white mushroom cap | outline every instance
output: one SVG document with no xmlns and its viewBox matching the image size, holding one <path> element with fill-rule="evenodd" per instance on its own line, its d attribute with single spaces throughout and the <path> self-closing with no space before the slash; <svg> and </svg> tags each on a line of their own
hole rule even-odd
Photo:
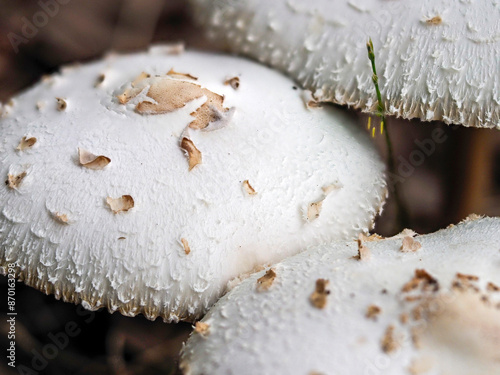
<svg viewBox="0 0 500 375">
<path fill-rule="evenodd" d="M 0 172 L 8 181 L 0 190 L 0 266 L 17 261 L 19 277 L 26 283 L 66 301 L 81 303 L 88 309 L 103 307 L 131 316 L 142 313 L 151 319 L 161 315 L 166 321 L 198 318 L 223 294 L 227 281 L 259 266 L 283 259 L 309 245 L 326 243 L 334 239 L 351 238 L 370 227 L 385 198 L 384 166 L 364 132 L 354 129 L 348 118 L 332 107 L 308 110 L 289 79 L 267 68 L 242 59 L 192 52 L 171 56 L 155 52 L 112 57 L 91 64 L 68 68 L 15 98 L 11 113 L 1 121 Z M 237 90 L 225 82 L 236 75 L 242 81 Z M 40 110 L 34 104 L 46 102 Z"/>
<path fill-rule="evenodd" d="M 193 333 L 184 348 L 181 366 L 186 374 L 329 374 L 372 375 L 436 374 L 481 375 L 500 373 L 500 219 L 485 218 L 460 224 L 432 234 L 414 237 L 405 233 L 386 240 L 363 242 L 371 254 L 370 259 L 357 260 L 358 247 L 355 242 L 340 242 L 311 249 L 273 266 L 272 283 L 262 279 L 264 271 L 252 275 L 219 300 L 202 321 L 205 331 Z"/>
<path fill-rule="evenodd" d="M 344 104 L 367 111 L 375 111 L 377 102 L 372 79 L 372 72 L 366 50 L 366 41 L 371 37 L 375 46 L 379 82 L 388 113 L 406 118 L 419 118 L 427 121 L 436 120 L 468 126 L 495 128 L 500 129 L 500 72 L 498 58 L 500 51 L 500 4 L 495 1 L 462 1 L 458 3 L 452 0 L 407 2 L 401 1 L 365 0 L 334 1 L 324 0 L 303 1 L 297 0 L 248 0 L 244 1 L 226 0 L 191 0 L 197 18 L 207 29 L 211 37 L 236 52 L 242 53 L 286 72 L 305 87 L 313 91 L 317 90 L 321 100 Z"/>
</svg>

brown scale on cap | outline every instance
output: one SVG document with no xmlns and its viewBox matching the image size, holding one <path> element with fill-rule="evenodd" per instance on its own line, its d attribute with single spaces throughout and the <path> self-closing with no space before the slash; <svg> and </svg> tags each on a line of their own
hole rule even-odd
<svg viewBox="0 0 500 375">
<path fill-rule="evenodd" d="M 243 183 L 243 187 L 245 191 L 248 195 L 256 195 L 257 193 L 254 188 L 253 188 L 249 182 L 249 180 L 244 180 Z"/>
<path fill-rule="evenodd" d="M 227 79 L 224 83 L 225 85 L 229 85 L 230 86 L 235 90 L 237 90 L 238 89 L 240 85 L 240 81 L 239 77 L 234 77 Z"/>
<path fill-rule="evenodd" d="M 181 242 L 183 246 L 186 256 L 187 255 L 191 252 L 191 250 L 189 246 L 188 242 L 185 238 L 181 238 Z"/>
<path fill-rule="evenodd" d="M 67 104 L 66 100 L 62 98 L 56 97 L 57 105 L 57 110 L 59 111 L 63 111 L 67 109 Z"/>
<path fill-rule="evenodd" d="M 127 211 L 134 207 L 134 201 L 131 195 L 124 195 L 119 198 L 114 198 L 108 197 L 106 198 L 106 202 L 114 214 Z"/>
<path fill-rule="evenodd" d="M 475 284 L 478 280 L 479 282 L 479 277 L 478 277 L 474 275 L 469 275 L 458 273 L 457 273 L 452 283 L 452 288 L 457 291 L 465 291 L 467 290 L 476 292 L 476 293 L 480 291 L 479 287 Z"/>
<path fill-rule="evenodd" d="M 405 238 L 404 236 L 400 250 L 403 252 L 413 252 L 417 251 L 422 247 L 421 244 L 410 236 L 406 236 Z"/>
<path fill-rule="evenodd" d="M 439 25 L 441 24 L 443 20 L 442 20 L 441 16 L 438 15 L 426 20 L 426 24 L 433 25 Z"/>
<path fill-rule="evenodd" d="M 100 74 L 96 79 L 95 84 L 94 82 L 94 87 L 96 88 L 101 86 L 104 81 L 106 77 L 105 74 Z"/>
<path fill-rule="evenodd" d="M 206 323 L 198 321 L 198 322 L 195 323 L 195 327 L 194 331 L 204 337 L 208 336 L 210 332 L 210 325 Z"/>
<path fill-rule="evenodd" d="M 474 275 L 470 275 L 458 273 L 456 275 L 457 280 L 458 279 L 464 281 L 472 282 L 473 281 L 478 281 L 479 279 L 479 277 Z"/>
<path fill-rule="evenodd" d="M 353 257 L 355 259 L 362 261 L 367 260 L 371 258 L 371 252 L 369 248 L 364 245 L 363 241 L 367 238 L 364 234 L 360 233 L 358 236 L 357 242 L 358 246 L 358 255 Z"/>
<path fill-rule="evenodd" d="M 230 109 L 223 106 L 224 97 L 198 85 L 198 84 L 179 79 L 189 79 L 193 80 L 198 78 L 186 73 L 178 73 L 171 70 L 166 77 L 156 77 L 152 78 L 149 74 L 143 73 L 134 80 L 131 85 L 132 89 L 126 89 L 118 98 L 121 104 L 125 104 L 140 93 L 145 87 L 149 86 L 147 96 L 155 101 L 155 103 L 144 101 L 138 103 L 135 109 L 138 113 L 145 114 L 159 114 L 168 113 L 184 107 L 188 103 L 203 96 L 207 98 L 206 102 L 190 115 L 196 117 L 188 126 L 193 129 L 205 129 L 210 123 L 220 121 L 223 116 Z"/>
<path fill-rule="evenodd" d="M 486 286 L 487 291 L 492 292 L 500 292 L 500 287 L 496 285 L 491 282 L 488 282 L 487 287 Z"/>
<path fill-rule="evenodd" d="M 358 236 L 358 239 L 361 239 L 361 241 L 366 242 L 376 242 L 380 241 L 384 239 L 384 237 L 376 233 L 367 236 L 362 233 L 361 232 Z"/>
<path fill-rule="evenodd" d="M 200 151 L 199 151 L 191 140 L 186 137 L 182 138 L 180 147 L 187 152 L 189 167 L 189 171 L 191 171 L 197 165 L 202 163 L 202 155 Z"/>
<path fill-rule="evenodd" d="M 421 285 L 425 288 L 429 288 L 430 287 L 436 291 L 440 288 L 437 280 L 431 276 L 428 272 L 422 269 L 417 269 L 413 278 L 402 287 L 402 292 L 408 292 L 417 288 Z"/>
<path fill-rule="evenodd" d="M 302 99 L 307 109 L 321 108 L 323 106 L 322 105 L 311 91 L 307 90 L 303 90 L 301 94 Z"/>
<path fill-rule="evenodd" d="M 325 308 L 327 301 L 327 297 L 330 293 L 330 292 L 327 288 L 329 281 L 325 279 L 318 279 L 316 282 L 315 291 L 311 294 L 310 299 L 311 302 L 313 306 L 319 309 L 321 309 Z"/>
<path fill-rule="evenodd" d="M 365 317 L 372 320 L 376 321 L 378 317 L 381 312 L 382 311 L 380 307 L 375 305 L 369 305 L 365 314 Z"/>
<path fill-rule="evenodd" d="M 82 148 L 78 148 L 79 160 L 80 164 L 85 167 L 89 169 L 96 170 L 101 170 L 107 166 L 111 161 L 111 159 L 103 155 L 97 156 L 90 152 Z"/>
<path fill-rule="evenodd" d="M 32 147 L 37 141 L 37 138 L 33 137 L 28 138 L 25 136 L 23 136 L 19 144 L 16 148 L 16 150 L 24 151 L 25 150 Z"/>
<path fill-rule="evenodd" d="M 16 175 L 8 174 L 8 178 L 5 182 L 8 187 L 12 189 L 16 189 L 19 188 L 20 185 L 25 177 L 26 177 L 27 173 L 26 171 Z"/>
<path fill-rule="evenodd" d="M 67 215 L 59 212 L 53 212 L 55 213 L 51 213 L 53 218 L 58 222 L 61 224 L 69 224 L 69 219 Z"/>
<path fill-rule="evenodd" d="M 309 204 L 307 210 L 307 220 L 310 221 L 314 220 L 318 218 L 321 212 L 323 202 L 323 198 L 322 200 L 315 202 Z"/>
<path fill-rule="evenodd" d="M 198 78 L 190 74 L 186 73 L 182 73 L 174 71 L 172 67 L 168 73 L 167 71 L 167 75 L 173 78 L 182 79 L 198 80 Z"/>
<path fill-rule="evenodd" d="M 395 331 L 395 327 L 393 325 L 389 325 L 386 330 L 383 339 L 382 337 L 381 345 L 382 351 L 387 354 L 395 352 L 400 346 L 399 342 L 396 339 L 394 331 Z"/>
<path fill-rule="evenodd" d="M 260 292 L 267 291 L 272 285 L 276 277 L 277 276 L 275 271 L 271 268 L 271 269 L 267 270 L 265 274 L 257 280 L 257 291 Z"/>
</svg>

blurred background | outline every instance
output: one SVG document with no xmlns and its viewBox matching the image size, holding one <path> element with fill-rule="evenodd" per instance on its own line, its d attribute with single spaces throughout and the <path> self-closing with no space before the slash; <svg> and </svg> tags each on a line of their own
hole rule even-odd
<svg viewBox="0 0 500 375">
<path fill-rule="evenodd" d="M 39 80 L 42 75 L 56 72 L 62 64 L 96 59 L 110 51 L 139 51 L 154 43 L 183 41 L 188 48 L 219 51 L 224 51 L 224 46 L 216 46 L 206 40 L 202 31 L 193 24 L 188 7 L 183 0 L 114 0 L 98 1 L 68 0 L 14 1 L 0 0 L 0 102 L 7 103 L 10 97 Z M 0 277 L 1 314 L 0 329 L 0 343 L 1 347 L 0 374 L 177 374 L 177 355 L 192 328 L 188 323 L 166 324 L 159 320 L 151 322 L 140 316 L 132 319 L 103 311 L 89 313 L 76 306 L 58 301 L 20 283 L 16 285 L 17 316 L 16 327 L 16 364 L 26 366 L 26 370 L 15 370 L 7 366 L 5 356 L 7 345 L 6 299 L 7 283 L 5 277 Z M 375 231 L 386 236 L 394 234 L 405 226 L 410 226 L 419 233 L 431 232 L 461 220 L 471 213 L 500 216 L 500 131 L 471 129 L 460 126 L 448 126 L 438 122 L 424 123 L 390 118 L 388 124 L 394 148 L 397 176 L 389 176 L 389 186 L 397 187 L 408 213 L 408 220 L 405 224 L 397 220 L 397 207 L 391 194 L 382 216 L 378 218 Z M 49 352 L 57 333 L 64 332 L 68 323 L 76 325 L 78 333 L 55 352 Z M 374 139 L 384 157 L 386 152 L 384 137 L 377 134 Z M 358 118 L 359 126 L 366 127 L 368 115 L 352 112 L 351 116 Z M 436 129 L 440 129 L 442 142 L 432 142 Z M 44 25 L 31 30 L 26 26 L 28 22 Z M 39 356 L 45 350 L 49 355 Z M 54 357 L 48 361 L 41 358 Z"/>
</svg>

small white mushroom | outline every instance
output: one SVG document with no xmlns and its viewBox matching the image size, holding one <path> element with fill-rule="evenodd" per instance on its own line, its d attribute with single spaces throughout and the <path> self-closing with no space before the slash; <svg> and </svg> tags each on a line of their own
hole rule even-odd
<svg viewBox="0 0 500 375">
<path fill-rule="evenodd" d="M 103 307 L 131 316 L 141 313 L 152 319 L 160 316 L 167 321 L 196 320 L 220 297 L 229 281 L 256 268 L 295 254 L 308 246 L 341 239 L 354 239 L 358 232 L 368 230 L 385 199 L 384 166 L 369 138 L 336 108 L 325 107 L 322 111 L 307 111 L 290 79 L 264 66 L 240 58 L 187 51 L 179 55 L 141 53 L 121 56 L 81 65 L 65 72 L 55 88 L 41 83 L 16 97 L 17 116 L 0 120 L 2 143 L 13 146 L 0 148 L 0 172 L 12 181 L 0 190 L 0 267 L 17 261 L 19 278 L 29 285 L 92 309 Z M 326 195 L 322 188 L 337 181 L 344 186 L 324 198 L 320 216 L 305 227 L 303 218 L 303 206 Z M 76 108 L 61 115 L 54 110 L 37 111 L 33 104 L 40 98 L 50 98 L 57 95 L 70 99 Z M 23 136 L 43 133 L 43 147 L 34 147 L 28 152 L 16 152 L 15 148 Z M 235 71 L 245 77 L 244 90 L 233 90 L 224 85 L 225 79 Z M 203 127 L 221 114 L 226 115 L 224 127 Z M 66 213 L 72 225 L 62 225 L 50 212 Z M 94 88 L 93 81 L 106 71 L 105 88 Z M 29 165 L 29 184 L 16 176 Z M 198 79 L 168 73 L 169 67 Z M 16 179 L 21 181 L 19 194 L 15 191 Z M 113 168 L 104 165 L 112 155 Z M 266 293 L 278 285 L 279 275 Z M 245 193 L 241 183 L 249 180 Z M 99 171 L 86 170 L 90 167 L 104 168 Z"/>
<path fill-rule="evenodd" d="M 425 121 L 435 120 L 475 127 L 500 128 L 500 71 L 497 66 L 500 52 L 500 27 L 497 1 L 475 1 L 425 0 L 414 2 L 370 0 L 351 0 L 337 1 L 315 0 L 308 1 L 292 0 L 190 0 L 196 19 L 216 43 L 235 52 L 244 54 L 287 73 L 312 92 L 323 88 L 322 101 L 329 101 L 372 112 L 377 110 L 371 70 L 367 56 L 366 43 L 370 37 L 375 45 L 380 88 L 388 113 L 409 119 L 417 117 Z"/>
<path fill-rule="evenodd" d="M 209 321 L 213 332 L 204 340 L 192 334 L 183 350 L 181 366 L 185 374 L 275 374 L 304 375 L 314 370 L 324 374 L 366 374 L 413 375 L 426 368 L 425 374 L 487 375 L 500 373 L 500 289 L 491 285 L 500 285 L 500 218 L 482 218 L 430 234 L 416 237 L 423 247 L 417 252 L 400 253 L 401 239 L 393 238 L 371 242 L 372 258 L 370 262 L 359 262 L 351 258 L 358 249 L 353 241 L 336 243 L 310 249 L 273 266 L 280 281 L 264 293 L 256 293 L 255 282 L 264 275 L 260 271 L 243 281 L 217 302 L 201 322 Z M 329 280 L 326 304 L 322 298 L 325 280 Z M 311 296 L 311 290 L 316 283 L 316 292 Z"/>
</svg>

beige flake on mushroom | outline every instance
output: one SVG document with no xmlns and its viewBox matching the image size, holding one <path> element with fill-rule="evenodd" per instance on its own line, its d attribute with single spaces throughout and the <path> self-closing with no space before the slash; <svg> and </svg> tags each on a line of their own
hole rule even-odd
<svg viewBox="0 0 500 375">
<path fill-rule="evenodd" d="M 358 237 L 358 239 L 360 239 L 364 242 L 375 242 L 380 241 L 384 239 L 384 237 L 376 233 L 372 234 L 368 236 L 362 233 L 360 233 Z"/>
<path fill-rule="evenodd" d="M 375 305 L 369 305 L 367 309 L 365 314 L 366 318 L 376 321 L 378 316 L 381 312 L 381 308 L 379 306 Z"/>
<path fill-rule="evenodd" d="M 195 83 L 173 78 L 169 76 L 159 77 L 151 77 L 148 75 L 141 75 L 135 79 L 132 85 L 132 89 L 126 89 L 122 94 L 118 96 L 120 103 L 124 104 L 136 96 L 145 89 L 148 88 L 147 97 L 153 101 L 140 101 L 135 108 L 138 113 L 145 114 L 161 114 L 170 112 L 182 108 L 188 103 L 204 96 L 207 98 L 204 104 L 200 106 L 197 110 L 190 114 L 196 118 L 188 125 L 193 129 L 205 129 L 210 123 L 220 121 L 222 116 L 230 109 L 223 106 L 224 97 L 209 90 Z M 178 77 L 180 73 L 172 72 L 175 73 Z"/>
<path fill-rule="evenodd" d="M 272 285 L 277 275 L 273 268 L 267 270 L 265 274 L 257 280 L 257 291 L 260 292 L 267 291 Z"/>
<path fill-rule="evenodd" d="M 210 332 L 210 325 L 207 323 L 201 322 L 199 321 L 195 323 L 195 327 L 194 331 L 202 336 L 208 336 Z"/>
<path fill-rule="evenodd" d="M 67 109 L 67 101 L 65 99 L 58 97 L 56 97 L 57 106 L 57 110 L 59 111 L 63 111 Z"/>
<path fill-rule="evenodd" d="M 400 250 L 403 252 L 413 252 L 417 251 L 422 248 L 421 244 L 410 236 L 407 236 L 403 238 L 402 243 Z"/>
<path fill-rule="evenodd" d="M 250 180 L 244 180 L 242 186 L 243 184 L 244 191 L 249 195 L 256 195 L 257 193 L 253 187 L 251 185 L 249 181 Z"/>
<path fill-rule="evenodd" d="M 323 202 L 324 198 L 319 201 L 315 202 L 309 204 L 307 208 L 307 220 L 310 221 L 314 220 L 318 218 L 321 212 Z"/>
<path fill-rule="evenodd" d="M 364 234 L 360 233 L 357 240 L 358 248 L 358 254 L 356 258 L 355 256 L 356 259 L 361 261 L 370 259 L 371 257 L 371 252 L 369 248 L 365 246 L 363 242 L 365 237 Z"/>
<path fill-rule="evenodd" d="M 479 279 L 479 277 L 474 275 L 463 274 L 461 273 L 457 273 L 456 276 L 456 278 L 461 280 L 464 281 L 470 281 L 468 282 L 474 281 L 478 281 Z"/>
<path fill-rule="evenodd" d="M 24 178 L 26 177 L 27 173 L 26 171 L 16 175 L 8 174 L 8 179 L 5 181 L 8 187 L 12 189 L 18 189 Z"/>
<path fill-rule="evenodd" d="M 188 73 L 182 73 L 174 71 L 174 70 L 172 67 L 167 74 L 168 76 L 173 78 L 180 79 L 198 80 L 198 77 L 196 77 Z"/>
<path fill-rule="evenodd" d="M 425 19 L 425 23 L 431 25 L 440 25 L 442 22 L 443 21 L 441 16 L 438 15 L 427 19 Z"/>
<path fill-rule="evenodd" d="M 184 238 L 180 238 L 182 239 L 180 240 L 182 244 L 185 254 L 188 255 L 191 251 L 188 241 Z"/>
<path fill-rule="evenodd" d="M 33 137 L 28 138 L 25 136 L 23 136 L 20 142 L 16 148 L 16 150 L 24 151 L 25 150 L 32 147 L 37 141 L 37 138 Z"/>
<path fill-rule="evenodd" d="M 325 196 L 329 195 L 329 194 L 338 190 L 342 188 L 343 186 L 341 183 L 337 182 L 336 182 L 329 185 L 325 186 L 322 187 L 322 190 Z"/>
<path fill-rule="evenodd" d="M 319 102 L 318 101 L 314 94 L 309 90 L 303 90 L 301 93 L 301 97 L 307 109 L 320 108 L 322 107 L 321 103 Z"/>
<path fill-rule="evenodd" d="M 323 202 L 327 197 L 331 193 L 343 187 L 343 185 L 337 181 L 331 184 L 326 185 L 321 188 L 323 197 L 319 200 L 315 202 L 309 204 L 307 207 L 306 217 L 307 221 L 312 221 L 318 218 L 321 212 L 322 208 Z"/>
<path fill-rule="evenodd" d="M 120 104 L 124 104 L 128 103 L 131 99 L 135 98 L 142 90 L 147 87 L 143 85 L 140 87 L 137 86 L 142 83 L 147 79 L 151 78 L 150 74 L 145 72 L 141 72 L 131 83 L 131 88 L 125 89 L 123 93 L 117 96 L 118 100 L 119 100 Z"/>
<path fill-rule="evenodd" d="M 141 72 L 134 80 L 133 82 L 132 80 L 131 86 L 135 88 L 136 87 L 137 87 L 139 83 L 146 79 L 151 78 L 151 76 L 150 74 L 145 72 Z"/>
<path fill-rule="evenodd" d="M 127 211 L 134 207 L 134 199 L 129 195 L 122 195 L 122 196 L 118 198 L 114 198 L 108 197 L 106 198 L 106 202 L 114 214 Z"/>
<path fill-rule="evenodd" d="M 99 75 L 96 79 L 95 84 L 94 82 L 94 87 L 96 88 L 101 86 L 105 80 L 106 77 L 105 74 L 99 74 Z"/>
<path fill-rule="evenodd" d="M 191 140 L 185 137 L 183 137 L 181 141 L 180 147 L 187 153 L 189 166 L 189 171 L 191 171 L 197 165 L 202 163 L 202 155 L 200 151 L 199 151 Z"/>
<path fill-rule="evenodd" d="M 487 291 L 492 292 L 500 292 L 500 287 L 491 282 L 488 282 L 487 287 L 486 286 Z"/>
<path fill-rule="evenodd" d="M 239 77 L 233 77 L 225 80 L 224 84 L 227 85 L 231 86 L 234 90 L 236 90 L 238 89 L 240 85 L 240 81 Z"/>
<path fill-rule="evenodd" d="M 399 350 L 400 345 L 398 341 L 395 336 L 395 328 L 393 325 L 389 325 L 386 330 L 384 335 L 381 341 L 381 347 L 383 352 L 389 354 L 395 352 L 398 348 Z"/>
<path fill-rule="evenodd" d="M 321 309 L 325 308 L 327 301 L 327 297 L 330 293 L 331 292 L 327 289 L 328 283 L 329 285 L 329 280 L 323 279 L 317 279 L 316 282 L 315 291 L 311 294 L 310 299 L 311 302 L 313 306 L 319 309 Z"/>
<path fill-rule="evenodd" d="M 406 228 L 401 231 L 401 232 L 396 235 L 390 238 L 404 238 L 409 236 L 410 237 L 414 237 L 418 234 L 416 232 L 410 229 Z"/>
<path fill-rule="evenodd" d="M 45 108 L 45 102 L 43 101 L 37 101 L 36 104 L 36 109 L 39 110 L 43 110 L 41 109 Z"/>
<path fill-rule="evenodd" d="M 80 164 L 85 167 L 89 169 L 97 170 L 101 170 L 105 168 L 111 161 L 111 159 L 103 155 L 97 156 L 90 152 L 82 148 L 78 148 L 79 160 Z"/>
<path fill-rule="evenodd" d="M 411 280 L 404 284 L 401 290 L 404 293 L 406 293 L 416 289 L 420 286 L 427 287 L 431 286 L 433 289 L 437 290 L 439 287 L 438 281 L 433 277 L 429 273 L 423 269 L 416 269 L 414 275 L 414 276 Z"/>
<path fill-rule="evenodd" d="M 65 224 L 66 225 L 70 223 L 67 214 L 66 214 L 59 212 L 51 212 L 51 215 L 54 219 L 55 220 L 61 224 Z"/>
</svg>

